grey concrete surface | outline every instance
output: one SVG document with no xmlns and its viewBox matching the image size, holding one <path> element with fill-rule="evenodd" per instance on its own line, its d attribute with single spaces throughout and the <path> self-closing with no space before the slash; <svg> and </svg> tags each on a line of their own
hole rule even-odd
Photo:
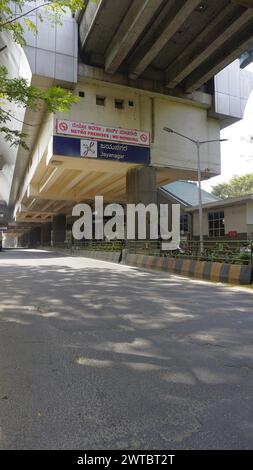
<svg viewBox="0 0 253 470">
<path fill-rule="evenodd" d="M 253 316 L 253 291 L 211 284 L 88 259 L 65 257 L 43 251 L 16 250 L 0 252 L 0 449 L 253 449 L 253 347 L 252 338 Z"/>
</svg>

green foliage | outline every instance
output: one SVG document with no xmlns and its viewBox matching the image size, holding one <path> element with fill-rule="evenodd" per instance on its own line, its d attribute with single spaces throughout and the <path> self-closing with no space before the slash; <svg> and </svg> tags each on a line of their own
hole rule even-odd
<svg viewBox="0 0 253 470">
<path fill-rule="evenodd" d="M 248 253 L 241 253 L 238 257 L 239 261 L 243 264 L 247 265 L 250 264 L 251 259 L 251 255 Z"/>
<path fill-rule="evenodd" d="M 248 174 L 241 176 L 235 176 L 227 183 L 220 183 L 213 187 L 212 194 L 223 199 L 230 197 L 238 197 L 246 195 L 253 194 L 253 174 Z"/>
<path fill-rule="evenodd" d="M 78 102 L 78 97 L 60 87 L 55 86 L 45 90 L 38 88 L 34 86 L 30 86 L 26 80 L 21 78 L 9 79 L 7 69 L 0 65 L 0 103 L 3 104 L 14 102 L 19 107 L 25 106 L 35 110 L 40 108 L 44 104 L 49 112 L 66 112 L 71 106 L 71 105 Z M 13 117 L 11 113 L 0 108 L 0 131 L 4 136 L 5 140 L 12 145 L 20 145 L 27 150 L 28 148 L 25 142 L 25 134 L 17 130 L 10 129 L 9 125 Z"/>
<path fill-rule="evenodd" d="M 23 46 L 25 45 L 24 28 L 27 28 L 35 34 L 37 33 L 37 25 L 28 17 L 30 13 L 38 11 L 37 16 L 41 22 L 45 20 L 52 23 L 60 23 L 62 16 L 69 9 L 73 15 L 76 10 L 85 7 L 85 0 L 74 0 L 42 1 L 40 5 L 34 6 L 36 4 L 31 0 L 31 9 L 27 8 L 27 0 L 0 0 L 0 32 L 7 31 L 11 34 L 15 42 Z M 74 96 L 71 92 L 57 86 L 54 86 L 45 90 L 29 85 L 28 81 L 22 78 L 9 78 L 8 71 L 5 67 L 0 66 L 0 106 L 13 102 L 20 107 L 24 106 L 34 110 L 39 109 L 45 105 L 49 112 L 63 112 L 69 109 L 72 105 L 78 101 L 78 97 Z M 25 148 L 28 148 L 25 142 L 25 134 L 17 130 L 13 130 L 10 126 L 13 117 L 11 113 L 0 108 L 0 131 L 4 136 L 5 140 L 12 145 L 21 145 Z M 5 45 L 0 51 L 0 64 L 1 62 L 1 52 L 6 49 Z M 17 7 L 14 13 L 13 6 Z"/>
</svg>

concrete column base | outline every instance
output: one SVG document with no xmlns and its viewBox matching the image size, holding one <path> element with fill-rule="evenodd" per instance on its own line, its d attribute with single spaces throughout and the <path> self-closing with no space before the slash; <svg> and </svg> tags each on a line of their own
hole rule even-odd
<svg viewBox="0 0 253 470">
<path fill-rule="evenodd" d="M 50 246 L 51 244 L 51 236 L 52 224 L 53 223 L 50 222 L 42 224 L 41 229 L 41 244 L 45 246 Z"/>
<path fill-rule="evenodd" d="M 28 243 L 29 247 L 34 248 L 32 247 L 40 246 L 41 242 L 41 228 L 39 227 L 33 227 L 29 233 Z"/>
<path fill-rule="evenodd" d="M 66 217 L 63 213 L 53 217 L 52 228 L 52 239 L 53 245 L 59 243 L 64 243 L 66 239 Z"/>
<path fill-rule="evenodd" d="M 126 181 L 126 202 L 129 204 L 137 204 L 142 203 L 146 207 L 151 203 L 157 205 L 158 197 L 157 189 L 156 184 L 156 170 L 151 167 L 143 167 L 139 168 L 133 168 L 127 172 Z M 150 239 L 150 220 L 149 213 L 147 213 L 146 220 L 146 239 L 144 240 Z M 135 226 L 136 240 L 138 240 L 138 215 L 136 215 L 135 222 Z"/>
</svg>

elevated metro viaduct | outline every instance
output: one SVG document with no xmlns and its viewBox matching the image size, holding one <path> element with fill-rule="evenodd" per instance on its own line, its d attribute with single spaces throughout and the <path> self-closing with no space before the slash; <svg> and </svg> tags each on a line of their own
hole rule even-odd
<svg viewBox="0 0 253 470">
<path fill-rule="evenodd" d="M 75 19 L 66 14 L 62 25 L 38 24 L 38 35 L 26 34 L 27 46 L 23 49 L 13 43 L 6 33 L 1 35 L 0 42 L 9 46 L 1 54 L 2 64 L 7 65 L 11 76 L 23 76 L 33 84 L 45 87 L 55 84 L 72 90 L 81 100 L 67 113 L 53 116 L 46 113 L 44 109 L 34 111 L 5 106 L 15 116 L 12 125 L 26 133 L 29 150 L 11 148 L 1 139 L 0 199 L 6 201 L 10 215 L 9 221 L 11 233 L 18 232 L 23 245 L 29 243 L 50 242 L 52 227 L 55 241 L 64 241 L 66 224 L 76 202 L 93 202 L 96 195 L 103 195 L 106 202 L 152 202 L 156 200 L 156 188 L 166 183 L 179 179 L 197 180 L 197 166 L 195 150 L 191 143 L 163 132 L 163 127 L 167 126 L 198 140 L 220 139 L 220 129 L 242 118 L 248 97 L 253 88 L 253 74 L 240 69 L 239 57 L 253 46 L 253 0 L 120 0 L 100 0 L 96 2 L 89 0 L 84 10 L 77 12 Z M 202 179 L 220 174 L 220 146 L 216 142 L 202 147 L 201 162 Z"/>
</svg>

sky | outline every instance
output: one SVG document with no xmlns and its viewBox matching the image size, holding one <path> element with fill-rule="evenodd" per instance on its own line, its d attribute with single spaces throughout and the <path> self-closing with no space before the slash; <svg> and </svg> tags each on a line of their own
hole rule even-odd
<svg viewBox="0 0 253 470">
<path fill-rule="evenodd" d="M 253 139 L 251 142 L 251 135 L 253 138 L 253 92 L 252 92 L 246 107 L 244 115 L 244 119 L 221 131 L 221 139 L 230 139 L 226 142 L 221 144 L 221 175 L 210 179 L 207 181 L 201 183 L 204 190 L 211 191 L 213 186 L 221 182 L 225 182 L 232 178 L 235 175 L 241 175 L 253 172 Z M 250 64 L 245 70 L 253 71 L 253 64 Z"/>
</svg>

